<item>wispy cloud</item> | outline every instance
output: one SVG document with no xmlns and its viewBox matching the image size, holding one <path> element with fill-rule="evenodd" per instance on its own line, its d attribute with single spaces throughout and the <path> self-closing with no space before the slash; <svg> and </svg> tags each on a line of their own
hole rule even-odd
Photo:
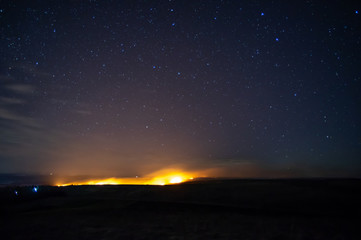
<svg viewBox="0 0 361 240">
<path fill-rule="evenodd" d="M 81 115 L 90 115 L 93 113 L 91 111 L 83 110 L 75 110 L 74 112 Z"/>
<path fill-rule="evenodd" d="M 27 84 L 9 84 L 4 87 L 18 94 L 22 94 L 26 95 L 33 94 L 36 88 L 31 85 Z"/>
<path fill-rule="evenodd" d="M 25 101 L 19 98 L 14 98 L 4 97 L 0 97 L 0 104 L 5 105 L 21 104 L 24 104 L 25 102 Z"/>
<path fill-rule="evenodd" d="M 4 109 L 0 108 L 0 119 L 11 121 L 15 121 L 18 125 L 19 124 L 23 126 L 34 127 L 39 127 L 39 126 L 34 119 L 18 114 L 7 109 Z"/>
</svg>

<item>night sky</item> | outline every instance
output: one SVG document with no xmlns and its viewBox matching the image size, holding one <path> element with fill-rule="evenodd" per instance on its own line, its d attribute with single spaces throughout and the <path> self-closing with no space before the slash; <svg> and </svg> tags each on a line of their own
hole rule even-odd
<svg viewBox="0 0 361 240">
<path fill-rule="evenodd" d="M 174 167 L 186 170 L 218 170 L 212 176 L 229 177 L 361 177 L 361 4 L 356 1 L 116 1 L 75 1 L 0 1 L 0 173 L 116 176 L 129 177 Z"/>
</svg>

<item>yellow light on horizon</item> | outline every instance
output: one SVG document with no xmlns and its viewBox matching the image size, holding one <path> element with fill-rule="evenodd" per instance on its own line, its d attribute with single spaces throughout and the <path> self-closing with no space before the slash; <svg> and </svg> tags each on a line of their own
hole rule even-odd
<svg viewBox="0 0 361 240">
<path fill-rule="evenodd" d="M 189 181 L 193 180 L 194 171 L 192 174 L 180 171 L 165 169 L 167 170 L 162 170 L 142 178 L 137 176 L 134 178 L 115 178 L 97 179 L 93 179 L 85 181 L 72 182 L 64 183 L 58 183 L 57 186 L 85 185 L 159 185 L 163 186 L 169 184 L 177 184 L 182 182 Z"/>
<path fill-rule="evenodd" d="M 177 183 L 181 183 L 183 181 L 181 177 L 173 177 L 170 181 L 170 183 L 175 184 Z"/>
</svg>

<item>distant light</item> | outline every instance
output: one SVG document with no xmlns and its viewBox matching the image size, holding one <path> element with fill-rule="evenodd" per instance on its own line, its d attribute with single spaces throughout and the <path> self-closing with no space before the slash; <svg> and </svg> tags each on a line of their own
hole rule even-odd
<svg viewBox="0 0 361 240">
<path fill-rule="evenodd" d="M 297 93 L 294 93 L 295 98 L 297 95 Z"/>
<path fill-rule="evenodd" d="M 175 23 L 173 21 L 172 26 L 175 26 Z"/>
<path fill-rule="evenodd" d="M 355 10 L 355 14 L 358 14 L 359 13 L 358 10 Z"/>
<path fill-rule="evenodd" d="M 180 177 L 175 177 L 171 179 L 170 182 L 170 183 L 174 183 L 172 184 L 177 183 L 181 183 L 182 182 L 182 178 Z"/>
<path fill-rule="evenodd" d="M 279 38 L 274 38 L 276 39 L 274 40 L 278 42 L 279 40 Z"/>
<path fill-rule="evenodd" d="M 218 19 L 216 18 L 218 17 L 214 17 L 214 20 Z"/>
<path fill-rule="evenodd" d="M 14 193 L 17 197 L 18 195 L 18 191 L 15 190 Z"/>
<path fill-rule="evenodd" d="M 34 193 L 38 192 L 38 188 L 36 187 L 34 187 L 33 190 L 33 192 L 36 192 Z"/>
<path fill-rule="evenodd" d="M 162 185 L 175 184 L 191 180 L 196 177 L 192 174 L 183 172 L 179 172 L 179 170 L 169 169 L 159 171 L 155 172 L 150 175 L 144 177 L 137 175 L 133 177 L 129 178 L 118 178 L 96 179 L 82 182 L 62 183 L 57 183 L 59 187 L 67 186 L 88 185 L 116 185 L 129 184 L 134 185 L 132 184 L 141 185 Z M 39 187 L 34 185 L 31 189 L 34 187 Z"/>
<path fill-rule="evenodd" d="M 264 13 L 262 11 L 261 16 L 264 16 Z"/>
</svg>

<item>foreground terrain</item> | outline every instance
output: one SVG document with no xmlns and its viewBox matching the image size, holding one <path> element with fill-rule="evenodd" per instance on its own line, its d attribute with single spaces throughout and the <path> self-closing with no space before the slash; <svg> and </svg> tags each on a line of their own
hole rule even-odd
<svg viewBox="0 0 361 240">
<path fill-rule="evenodd" d="M 0 188 L 0 239 L 6 239 L 331 239 L 361 239 L 361 180 L 338 180 L 326 179 L 294 180 L 205 180 L 167 186 L 85 186 L 51 187 L 44 186 L 10 187 Z"/>
</svg>

